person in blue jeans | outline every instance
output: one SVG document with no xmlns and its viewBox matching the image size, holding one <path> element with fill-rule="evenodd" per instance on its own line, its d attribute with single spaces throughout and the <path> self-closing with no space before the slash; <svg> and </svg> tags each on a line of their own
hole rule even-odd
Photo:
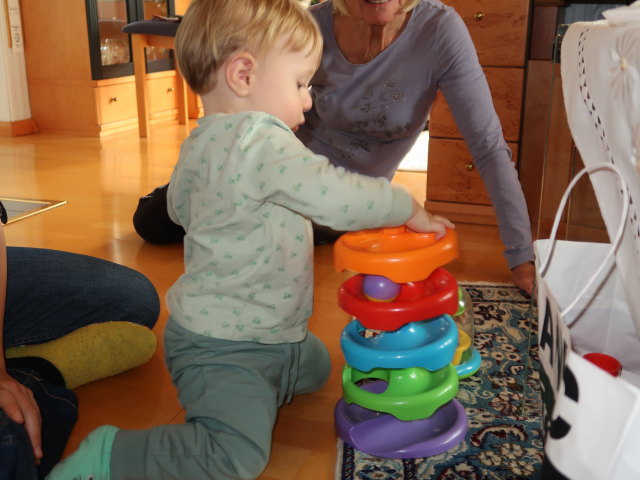
<svg viewBox="0 0 640 480">
<path fill-rule="evenodd" d="M 60 459 L 77 418 L 78 402 L 72 388 L 134 367 L 147 361 L 155 352 L 156 340 L 151 329 L 158 319 L 160 306 L 158 295 L 154 287 L 144 275 L 132 269 L 93 257 L 48 249 L 6 247 L 3 228 L 0 221 L 0 345 L 4 345 L 4 355 L 0 355 L 0 480 L 28 480 L 43 479 Z"/>
</svg>

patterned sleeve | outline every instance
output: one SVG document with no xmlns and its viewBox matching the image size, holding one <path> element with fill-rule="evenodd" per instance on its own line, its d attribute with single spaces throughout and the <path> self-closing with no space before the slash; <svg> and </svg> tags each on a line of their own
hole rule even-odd
<svg viewBox="0 0 640 480">
<path fill-rule="evenodd" d="M 250 190 L 245 193 L 254 199 L 276 203 L 309 218 L 315 222 L 339 230 L 352 230 L 403 225 L 410 216 L 412 209 L 411 195 L 402 187 L 393 185 L 385 178 L 372 178 L 331 165 L 325 157 L 313 153 L 302 144 L 286 126 L 272 117 L 258 116 L 254 128 L 247 129 L 245 134 L 238 144 L 244 155 L 243 176 L 252 177 L 254 181 L 242 182 Z"/>
</svg>

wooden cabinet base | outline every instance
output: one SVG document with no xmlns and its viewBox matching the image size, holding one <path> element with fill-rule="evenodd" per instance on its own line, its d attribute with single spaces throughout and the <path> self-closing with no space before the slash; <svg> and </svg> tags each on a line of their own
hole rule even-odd
<svg viewBox="0 0 640 480">
<path fill-rule="evenodd" d="M 138 119 L 134 76 L 128 76 L 115 79 L 66 84 L 62 82 L 32 81 L 28 84 L 33 118 L 40 132 L 69 134 L 85 136 L 102 136 L 138 128 Z M 175 71 L 147 74 L 147 81 L 150 103 L 149 121 L 151 125 L 162 122 L 178 121 L 178 112 Z"/>
</svg>

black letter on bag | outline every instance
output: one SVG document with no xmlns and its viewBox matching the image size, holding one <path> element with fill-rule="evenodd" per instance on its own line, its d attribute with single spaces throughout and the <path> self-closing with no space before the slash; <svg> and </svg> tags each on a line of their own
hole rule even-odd
<svg viewBox="0 0 640 480">
<path fill-rule="evenodd" d="M 550 307 L 549 301 L 547 299 L 546 304 L 545 313 L 545 317 L 543 323 L 542 335 L 541 336 L 539 349 L 544 350 L 546 345 L 548 347 L 549 355 L 549 361 L 552 366 L 554 366 L 553 357 L 553 338 L 550 331 L 551 318 Z"/>
<path fill-rule="evenodd" d="M 579 399 L 579 388 L 575 377 L 569 367 L 565 367 L 563 374 L 563 379 L 565 387 L 564 394 L 570 399 L 577 403 Z M 572 427 L 563 418 L 559 417 L 553 421 L 549 433 L 550 437 L 556 439 L 560 439 L 566 436 Z"/>
</svg>

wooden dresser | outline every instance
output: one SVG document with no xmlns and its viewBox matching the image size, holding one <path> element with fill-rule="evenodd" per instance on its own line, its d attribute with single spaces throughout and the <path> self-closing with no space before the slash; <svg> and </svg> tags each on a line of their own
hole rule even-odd
<svg viewBox="0 0 640 480">
<path fill-rule="evenodd" d="M 468 27 L 491 90 L 495 107 L 502 124 L 504 135 L 513 152 L 513 159 L 517 166 L 519 149 L 530 7 L 530 0 L 441 0 L 456 9 Z M 471 156 L 442 95 L 439 91 L 431 113 L 429 125 L 429 142 L 426 207 L 431 211 L 445 215 L 453 221 L 486 224 L 496 224 L 495 214 L 482 180 L 472 161 Z"/>
</svg>

